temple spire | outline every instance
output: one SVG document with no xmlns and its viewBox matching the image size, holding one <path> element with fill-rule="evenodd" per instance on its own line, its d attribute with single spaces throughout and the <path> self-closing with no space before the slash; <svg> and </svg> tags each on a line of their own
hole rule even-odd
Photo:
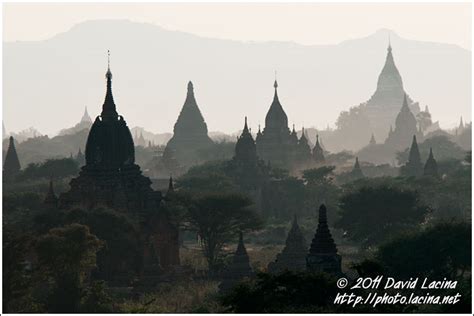
<svg viewBox="0 0 474 316">
<path fill-rule="evenodd" d="M 249 131 L 247 123 L 247 116 L 245 116 L 245 122 L 243 132 L 248 133 Z"/>
<path fill-rule="evenodd" d="M 320 205 L 319 212 L 318 226 L 311 245 L 307 259 L 307 266 L 309 271 L 316 272 L 324 272 L 334 274 L 341 274 L 341 258 L 337 253 L 337 248 L 329 229 L 327 221 L 327 212 L 325 204 Z"/>
<path fill-rule="evenodd" d="M 438 175 L 438 168 L 436 160 L 434 158 L 432 147 L 430 147 L 430 151 L 429 156 L 425 164 L 424 169 L 424 176 L 430 176 L 437 177 Z"/>
<path fill-rule="evenodd" d="M 21 167 L 15 146 L 14 139 L 11 135 L 9 141 L 9 146 L 6 154 L 5 157 L 3 168 L 3 174 L 4 180 L 7 179 L 12 179 L 16 177 L 20 172 Z"/>
<path fill-rule="evenodd" d="M 108 68 L 106 74 L 107 84 L 107 88 L 106 95 L 101 115 L 104 118 L 116 118 L 118 115 L 116 111 L 116 106 L 114 102 L 112 91 L 112 73 L 110 69 L 110 52 L 108 49 Z"/>
<path fill-rule="evenodd" d="M 278 96 L 277 90 L 278 88 L 278 84 L 276 79 L 275 78 L 274 84 L 274 86 L 273 84 L 275 90 L 274 95 L 274 101 L 279 101 Z"/>
<path fill-rule="evenodd" d="M 81 119 L 81 122 L 88 122 L 86 123 L 92 122 L 92 120 L 88 112 L 87 107 L 86 105 L 85 108 L 83 116 Z"/>
<path fill-rule="evenodd" d="M 53 187 L 53 181 L 52 176 L 49 183 L 49 189 L 44 201 L 44 204 L 53 207 L 57 207 L 58 202 L 58 198 L 55 193 Z"/>
</svg>

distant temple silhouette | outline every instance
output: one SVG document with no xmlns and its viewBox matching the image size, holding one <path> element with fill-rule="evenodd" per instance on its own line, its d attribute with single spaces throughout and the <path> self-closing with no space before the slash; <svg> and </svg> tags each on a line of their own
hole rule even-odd
<svg viewBox="0 0 474 316">
<path fill-rule="evenodd" d="M 274 97 L 265 119 L 265 126 L 262 133 L 259 129 L 256 141 L 258 156 L 266 162 L 270 162 L 274 165 L 282 167 L 287 167 L 291 165 L 294 160 L 295 152 L 297 145 L 297 141 L 288 128 L 288 118 L 280 102 L 278 95 L 278 84 L 275 79 L 274 86 Z"/>
<path fill-rule="evenodd" d="M 209 138 L 207 126 L 195 99 L 193 83 L 190 80 L 187 87 L 187 94 L 186 99 L 174 127 L 174 132 L 173 136 L 167 143 L 163 156 L 166 157 L 175 159 L 179 165 L 188 167 L 203 161 L 199 155 L 199 151 L 207 149 L 213 145 L 213 141 Z"/>
<path fill-rule="evenodd" d="M 13 180 L 19 175 L 21 168 L 17 152 L 15 147 L 15 143 L 14 139 L 11 135 L 9 139 L 9 144 L 5 158 L 3 166 L 3 180 L 9 181 Z"/>
<path fill-rule="evenodd" d="M 106 74 L 107 84 L 106 95 L 101 114 L 97 116 L 90 130 L 85 151 L 85 165 L 81 169 L 79 176 L 70 181 L 70 190 L 60 195 L 59 200 L 59 207 L 66 208 L 81 207 L 88 210 L 98 207 L 104 207 L 127 213 L 131 218 L 139 223 L 143 250 L 143 272 L 150 267 L 156 267 L 165 268 L 179 264 L 179 253 L 177 227 L 168 221 L 166 215 L 160 206 L 162 199 L 161 193 L 153 190 L 150 185 L 150 179 L 142 175 L 140 168 L 135 162 L 135 155 L 133 139 L 129 129 L 123 117 L 117 113 L 112 92 L 112 73 L 109 66 Z M 131 267 L 123 267 L 125 272 Z"/>
<path fill-rule="evenodd" d="M 403 101 L 402 107 L 397 116 L 395 122 L 395 130 L 390 129 L 388 136 L 384 143 L 392 148 L 400 150 L 408 147 L 407 143 L 412 136 L 415 135 L 420 139 L 423 137 L 423 133 L 417 128 L 417 122 L 415 117 L 408 106 L 407 97 L 405 94 Z"/>
<path fill-rule="evenodd" d="M 374 133 L 378 139 L 385 139 L 387 135 L 389 126 L 393 124 L 405 97 L 406 103 L 408 107 L 415 116 L 420 110 L 419 104 L 412 101 L 410 97 L 405 92 L 401 76 L 397 68 L 393 57 L 391 43 L 388 44 L 386 60 L 383 68 L 378 78 L 376 90 L 369 100 L 365 103 L 365 113 L 369 120 Z"/>
</svg>

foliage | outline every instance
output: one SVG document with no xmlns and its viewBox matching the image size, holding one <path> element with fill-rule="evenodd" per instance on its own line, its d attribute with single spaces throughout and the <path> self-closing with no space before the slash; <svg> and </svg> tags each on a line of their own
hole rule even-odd
<svg viewBox="0 0 474 316">
<path fill-rule="evenodd" d="M 261 222 L 256 214 L 250 207 L 252 204 L 251 200 L 244 196 L 236 194 L 214 193 L 197 196 L 188 210 L 188 220 L 189 229 L 196 231 L 201 239 L 203 252 L 208 260 L 208 266 L 211 273 L 216 271 L 216 267 L 222 247 L 236 237 L 239 231 L 246 231 L 256 229 L 261 226 Z"/>
<path fill-rule="evenodd" d="M 267 217 L 276 217 L 280 219 L 290 219 L 296 214 L 301 215 L 304 211 L 305 187 L 302 180 L 292 177 L 288 177 L 288 178 L 280 180 L 268 182 L 263 186 L 261 195 L 262 213 Z"/>
<path fill-rule="evenodd" d="M 31 270 L 27 268 L 29 264 L 26 256 L 30 249 L 31 242 L 33 241 L 33 236 L 7 228 L 3 230 L 2 258 L 3 276 L 3 312 L 7 313 L 30 312 L 41 312 L 41 306 L 32 298 L 32 293 Z"/>
<path fill-rule="evenodd" d="M 428 227 L 424 230 L 410 233 L 396 238 L 380 246 L 377 254 L 377 258 L 392 276 L 400 278 L 407 278 L 415 276 L 422 276 L 429 277 L 433 279 L 441 279 L 444 277 L 454 279 L 459 276 L 463 276 L 465 272 L 469 271 L 471 264 L 471 229 L 468 223 L 453 222 L 449 223 L 442 223 Z"/>
<path fill-rule="evenodd" d="M 335 166 L 325 166 L 317 168 L 304 170 L 303 173 L 303 178 L 308 185 L 322 185 L 326 184 L 332 180 L 332 177 Z"/>
<path fill-rule="evenodd" d="M 240 313 L 307 313 L 328 312 L 337 293 L 336 282 L 330 276 L 323 274 L 297 273 L 287 271 L 278 275 L 274 275 L 263 273 L 259 273 L 256 280 L 238 284 L 232 291 L 221 298 L 222 304 L 227 308 L 227 312 Z"/>
<path fill-rule="evenodd" d="M 364 186 L 346 194 L 341 197 L 341 217 L 335 226 L 344 229 L 351 240 L 359 242 L 366 246 L 376 245 L 395 233 L 421 223 L 428 211 L 427 207 L 421 204 L 418 193 L 410 190 L 382 185 L 383 186 Z"/>
<path fill-rule="evenodd" d="M 19 176 L 19 179 L 24 180 L 30 179 L 47 178 L 55 177 L 60 178 L 71 176 L 78 174 L 79 170 L 78 162 L 74 159 L 70 158 L 64 158 L 60 159 L 49 159 L 42 163 L 31 163 L 23 170 Z"/>
<path fill-rule="evenodd" d="M 113 306 L 113 300 L 107 292 L 107 288 L 104 281 L 93 281 L 91 285 L 86 288 L 85 292 L 81 301 L 80 311 L 83 313 L 109 313 L 114 311 Z"/>
<path fill-rule="evenodd" d="M 102 243 L 96 236 L 91 234 L 88 227 L 80 224 L 73 224 L 64 227 L 51 229 L 48 233 L 39 237 L 36 246 L 36 250 L 38 258 L 38 264 L 46 281 L 51 282 L 52 289 L 47 304 L 47 310 L 50 312 L 74 312 L 79 310 L 82 289 L 84 280 L 95 266 L 96 262 L 96 253 L 102 247 Z"/>
<path fill-rule="evenodd" d="M 238 187 L 230 177 L 225 172 L 225 163 L 221 161 L 217 162 L 208 162 L 204 164 L 190 168 L 187 173 L 179 178 L 176 182 L 176 187 L 180 189 L 192 192 L 224 192 L 222 191 L 231 192 L 238 191 Z"/>
<path fill-rule="evenodd" d="M 339 187 L 332 181 L 334 176 L 333 172 L 335 168 L 334 166 L 324 166 L 319 168 L 304 170 L 303 173 L 303 179 L 306 181 L 305 194 L 303 199 L 306 212 L 306 215 L 313 216 L 317 213 L 317 210 L 322 203 L 326 204 L 329 210 L 328 217 L 331 222 L 335 219 L 335 216 L 338 212 L 338 201 L 340 193 Z"/>
<path fill-rule="evenodd" d="M 136 300 L 128 299 L 119 304 L 118 308 L 123 313 L 186 313 L 219 312 L 219 307 L 214 298 L 217 292 L 217 282 L 213 281 L 188 281 L 186 282 L 178 281 L 168 284 L 164 284 L 158 287 L 156 291 L 144 294 Z"/>
</svg>

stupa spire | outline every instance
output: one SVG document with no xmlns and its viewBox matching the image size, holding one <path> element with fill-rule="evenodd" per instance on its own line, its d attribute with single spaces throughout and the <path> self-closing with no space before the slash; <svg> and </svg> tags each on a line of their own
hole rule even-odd
<svg viewBox="0 0 474 316">
<path fill-rule="evenodd" d="M 324 162 L 325 160 L 324 153 L 319 141 L 319 134 L 317 134 L 316 137 L 316 143 L 313 149 L 313 157 L 316 162 Z"/>
<path fill-rule="evenodd" d="M 435 159 L 433 154 L 432 147 L 430 147 L 430 151 L 429 156 L 425 164 L 424 169 L 424 176 L 430 176 L 437 177 L 438 175 L 438 168 L 437 163 Z"/>
<path fill-rule="evenodd" d="M 296 213 L 293 219 L 291 228 L 288 233 L 284 248 L 277 256 L 275 261 L 269 263 L 268 268 L 269 273 L 279 273 L 285 270 L 294 271 L 306 271 L 306 257 L 308 250 L 305 238 L 298 224 Z"/>
<path fill-rule="evenodd" d="M 251 277 L 254 275 L 253 269 L 251 268 L 249 259 L 243 240 L 243 235 L 241 231 L 239 233 L 239 239 L 236 251 L 234 254 L 231 264 L 228 266 L 223 275 L 221 284 L 219 286 L 219 290 L 222 292 L 226 292 L 234 286 L 240 281 L 246 278 Z"/>
<path fill-rule="evenodd" d="M 11 179 L 18 175 L 20 171 L 21 167 L 15 145 L 13 136 L 10 136 L 9 141 L 9 146 L 6 154 L 4 163 L 3 168 L 3 173 L 4 179 Z"/>
<path fill-rule="evenodd" d="M 114 102 L 112 91 L 112 73 L 110 69 L 110 52 L 108 49 L 108 68 L 106 74 L 107 86 L 106 95 L 102 110 L 101 116 L 104 118 L 116 118 L 118 115 L 116 110 L 116 106 Z"/>
<path fill-rule="evenodd" d="M 44 204 L 53 207 L 57 207 L 58 199 L 54 191 L 53 185 L 53 181 L 52 176 L 49 183 L 49 189 L 44 201 Z"/>
<path fill-rule="evenodd" d="M 307 257 L 307 265 L 309 270 L 315 272 L 324 272 L 336 274 L 341 273 L 341 258 L 337 253 L 337 248 L 329 229 L 327 221 L 327 210 L 325 205 L 321 204 L 319 211 L 318 226 L 311 245 L 309 253 Z"/>
</svg>

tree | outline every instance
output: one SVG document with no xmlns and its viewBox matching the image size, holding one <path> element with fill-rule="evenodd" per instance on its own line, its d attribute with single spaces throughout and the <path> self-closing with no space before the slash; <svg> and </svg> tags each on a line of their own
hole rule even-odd
<svg viewBox="0 0 474 316">
<path fill-rule="evenodd" d="M 230 177 L 225 173 L 225 162 L 221 161 L 216 162 L 208 162 L 201 165 L 190 168 L 187 173 L 180 177 L 176 182 L 176 186 L 180 189 L 192 192 L 220 192 L 224 191 L 228 192 L 235 191 L 239 191 L 238 187 Z"/>
<path fill-rule="evenodd" d="M 335 168 L 335 166 L 325 166 L 317 168 L 309 169 L 303 171 L 303 178 L 309 186 L 310 185 L 324 185 L 331 181 L 332 179 L 333 172 Z"/>
<path fill-rule="evenodd" d="M 326 312 L 330 311 L 333 306 L 333 301 L 338 291 L 335 285 L 337 283 L 329 275 L 323 274 L 299 273 L 287 271 L 281 274 L 275 275 L 263 273 L 259 273 L 256 280 L 242 283 L 236 286 L 232 291 L 221 298 L 222 304 L 227 308 L 226 312 L 239 313 L 307 313 Z"/>
<path fill-rule="evenodd" d="M 437 280 L 446 277 L 453 280 L 459 277 L 463 277 L 466 272 L 470 271 L 471 261 L 471 228 L 469 223 L 452 222 L 450 223 L 442 223 L 431 226 L 423 230 L 403 235 L 380 246 L 377 253 L 376 257 L 388 271 L 389 274 L 399 278 L 409 278 L 415 276 L 422 276 Z"/>
<path fill-rule="evenodd" d="M 78 163 L 75 159 L 71 158 L 64 158 L 60 159 L 49 159 L 42 163 L 30 163 L 22 172 L 19 177 L 20 179 L 24 180 L 28 179 L 49 178 L 52 176 L 62 178 L 75 175 L 79 173 L 79 167 Z"/>
<path fill-rule="evenodd" d="M 307 211 L 311 216 L 314 216 L 315 209 L 315 205 L 325 204 L 332 210 L 338 210 L 339 189 L 340 188 L 333 183 L 333 172 L 335 168 L 334 166 L 323 166 L 323 167 L 312 169 L 303 170 L 303 178 L 306 183 L 305 190 L 305 195 L 303 200 Z M 337 211 L 334 211 L 329 214 L 330 221 L 332 222 Z"/>
<path fill-rule="evenodd" d="M 421 223 L 428 211 L 427 207 L 421 204 L 418 193 L 414 191 L 383 185 L 374 187 L 364 186 L 346 194 L 341 199 L 340 207 L 341 211 L 341 217 L 335 225 L 347 231 L 347 236 L 354 241 L 362 242 L 366 246 L 370 246 L 379 244 L 393 234 Z"/>
<path fill-rule="evenodd" d="M 187 222 L 190 229 L 196 231 L 201 239 L 202 249 L 208 263 L 209 270 L 211 274 L 217 271 L 217 263 L 221 253 L 222 247 L 236 237 L 239 231 L 246 231 L 256 229 L 261 226 L 261 222 L 255 212 L 249 208 L 252 204 L 250 199 L 241 195 L 229 193 L 214 193 L 212 194 L 206 194 L 196 198 L 190 206 L 188 210 Z"/>
<path fill-rule="evenodd" d="M 452 159 L 457 159 L 462 160 L 465 156 L 465 151 L 459 146 L 455 143 L 450 140 L 447 136 L 442 135 L 438 136 L 435 136 L 427 139 L 423 142 L 418 145 L 422 163 L 423 163 L 427 160 L 431 147 L 438 162 L 445 160 Z M 407 162 L 409 154 L 409 147 L 403 151 L 397 153 L 397 159 L 399 164 L 403 164 Z"/>
<path fill-rule="evenodd" d="M 102 243 L 96 236 L 91 234 L 88 227 L 80 224 L 73 224 L 64 227 L 51 229 L 48 233 L 39 237 L 36 245 L 36 249 L 40 271 L 52 288 L 47 304 L 49 312 L 77 312 L 80 306 L 80 302 L 84 281 L 90 272 L 96 265 L 96 253 L 102 247 Z"/>
</svg>

